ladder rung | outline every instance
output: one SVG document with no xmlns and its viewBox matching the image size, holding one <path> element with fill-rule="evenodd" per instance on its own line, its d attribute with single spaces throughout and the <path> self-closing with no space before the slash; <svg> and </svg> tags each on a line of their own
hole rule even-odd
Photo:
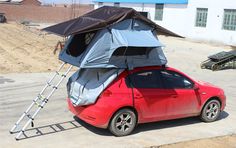
<svg viewBox="0 0 236 148">
<path fill-rule="evenodd" d="M 61 75 L 60 74 L 57 70 L 56 73 L 57 75 Z"/>
<path fill-rule="evenodd" d="M 46 103 L 50 100 L 46 98 L 42 101 Z"/>
<path fill-rule="evenodd" d="M 58 87 L 57 86 L 53 86 L 54 89 L 58 89 Z"/>
<path fill-rule="evenodd" d="M 16 123 L 13 125 L 17 126 L 20 124 Z"/>
<path fill-rule="evenodd" d="M 39 94 L 38 97 L 40 100 L 47 103 L 49 99 L 48 98 L 43 96 L 44 95 Z"/>
<path fill-rule="evenodd" d="M 30 114 L 25 115 L 29 118 L 29 119 L 34 120 L 34 118 L 32 118 Z"/>
<path fill-rule="evenodd" d="M 37 107 L 43 108 L 43 106 L 39 103 L 37 101 L 33 100 L 33 101 Z"/>
<path fill-rule="evenodd" d="M 47 85 L 49 86 L 53 85 L 49 82 L 47 82 Z"/>
<path fill-rule="evenodd" d="M 38 95 L 39 100 L 43 101 L 41 102 L 46 102 L 47 103 L 48 102 L 48 98 L 44 96 L 41 94 Z M 33 100 L 34 102 L 36 101 L 34 100 Z"/>
<path fill-rule="evenodd" d="M 47 98 L 43 96 L 44 95 L 38 94 L 38 98 L 41 100 L 43 100 Z"/>
<path fill-rule="evenodd" d="M 57 89 L 57 86 L 54 85 L 48 82 L 47 83 L 47 84 L 49 87 L 52 86 L 54 86 L 52 87 Z"/>
<path fill-rule="evenodd" d="M 66 77 L 66 74 L 61 74 L 57 71 L 56 70 L 56 74 L 62 77 Z"/>
</svg>

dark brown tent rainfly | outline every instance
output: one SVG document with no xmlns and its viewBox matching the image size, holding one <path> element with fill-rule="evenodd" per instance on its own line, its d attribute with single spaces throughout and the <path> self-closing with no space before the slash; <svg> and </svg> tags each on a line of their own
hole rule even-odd
<svg viewBox="0 0 236 148">
<path fill-rule="evenodd" d="M 182 37 L 158 25 L 152 21 L 143 16 L 138 12 L 135 10 L 131 8 L 116 7 L 108 6 L 104 6 L 102 7 L 97 9 L 77 18 L 64 22 L 58 24 L 53 26 L 48 27 L 42 30 L 49 32 L 62 36 L 69 36 L 74 34 L 78 34 L 99 30 L 112 25 L 120 22 L 127 19 L 135 19 L 140 20 L 147 24 L 147 25 L 151 26 L 156 30 L 158 34 L 169 35 L 169 36 Z"/>
</svg>

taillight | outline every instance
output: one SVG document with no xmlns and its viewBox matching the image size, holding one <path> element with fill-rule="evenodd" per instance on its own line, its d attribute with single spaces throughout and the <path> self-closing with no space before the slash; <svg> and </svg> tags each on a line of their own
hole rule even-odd
<svg viewBox="0 0 236 148">
<path fill-rule="evenodd" d="M 110 97 L 112 94 L 113 93 L 109 90 L 105 90 L 101 95 L 101 97 Z"/>
</svg>

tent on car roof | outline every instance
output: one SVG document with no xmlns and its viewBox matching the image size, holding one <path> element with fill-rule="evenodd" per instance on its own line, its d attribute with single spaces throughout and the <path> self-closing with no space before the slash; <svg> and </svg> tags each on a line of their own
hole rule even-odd
<svg viewBox="0 0 236 148">
<path fill-rule="evenodd" d="M 162 45 L 157 38 L 157 34 L 162 34 L 180 37 L 176 34 L 156 24 L 143 16 L 132 8 L 126 8 L 105 6 L 88 13 L 80 17 L 46 28 L 43 30 L 62 36 L 68 36 L 70 37 L 60 54 L 59 59 L 78 67 L 83 68 L 131 68 L 143 66 L 160 65 L 165 65 L 167 61 L 162 51 Z"/>
<path fill-rule="evenodd" d="M 93 104 L 102 91 L 126 68 L 131 69 L 136 67 L 160 65 L 165 65 L 167 62 L 166 58 L 162 50 L 162 45 L 157 38 L 157 34 L 162 34 L 180 37 L 176 34 L 156 24 L 150 20 L 144 17 L 139 13 L 133 9 L 129 8 L 113 7 L 104 6 L 88 13 L 78 18 L 61 23 L 44 29 L 46 31 L 65 37 L 69 37 L 63 49 L 59 55 L 59 59 L 75 66 L 80 67 L 78 71 L 71 76 L 67 84 L 68 94 L 69 97 L 74 106 L 86 105 Z"/>
</svg>

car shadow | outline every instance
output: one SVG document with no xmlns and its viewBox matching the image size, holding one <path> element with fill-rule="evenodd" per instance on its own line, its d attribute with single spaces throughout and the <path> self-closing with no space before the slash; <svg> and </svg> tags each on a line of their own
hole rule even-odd
<svg viewBox="0 0 236 148">
<path fill-rule="evenodd" d="M 142 132 L 153 130 L 161 129 L 165 129 L 170 128 L 183 126 L 188 125 L 200 123 L 202 123 L 202 122 L 199 117 L 190 117 L 186 118 L 178 119 L 163 121 L 149 123 L 139 124 L 136 129 L 137 130 L 134 130 L 133 134 L 136 134 Z M 225 111 L 221 112 L 220 116 L 216 122 L 223 119 L 227 118 L 230 115 L 226 112 Z"/>
<path fill-rule="evenodd" d="M 187 118 L 177 119 L 165 121 L 161 121 L 149 123 L 139 124 L 136 128 L 131 135 L 133 135 L 142 132 L 153 130 L 170 128 L 182 126 L 194 124 L 201 123 L 202 121 L 198 118 L 200 117 L 191 117 Z M 91 125 L 85 122 L 78 118 L 79 117 L 74 116 L 74 120 L 76 121 L 85 128 L 94 133 L 99 135 L 106 136 L 114 136 L 108 131 L 110 130 L 98 128 Z M 218 120 L 216 122 L 223 119 L 227 118 L 229 115 L 227 112 L 223 111 L 220 116 Z"/>
<path fill-rule="evenodd" d="M 74 120 L 70 121 L 63 122 L 57 123 L 52 124 L 28 129 L 24 132 L 22 137 L 17 140 L 22 140 L 41 136 L 58 133 L 59 132 L 70 130 L 78 128 L 83 127 L 94 133 L 98 135 L 107 136 L 114 136 L 107 129 L 103 129 L 95 127 L 79 119 L 78 117 L 74 116 Z M 136 134 L 142 132 L 159 129 L 168 128 L 193 124 L 199 123 L 201 122 L 198 117 L 192 117 L 188 118 L 178 119 L 172 120 L 155 122 L 149 123 L 139 124 L 136 128 L 132 134 Z M 218 120 L 221 120 L 226 118 L 230 115 L 227 112 L 223 111 L 220 116 Z M 16 134 L 19 132 L 15 132 L 12 134 Z"/>
</svg>

